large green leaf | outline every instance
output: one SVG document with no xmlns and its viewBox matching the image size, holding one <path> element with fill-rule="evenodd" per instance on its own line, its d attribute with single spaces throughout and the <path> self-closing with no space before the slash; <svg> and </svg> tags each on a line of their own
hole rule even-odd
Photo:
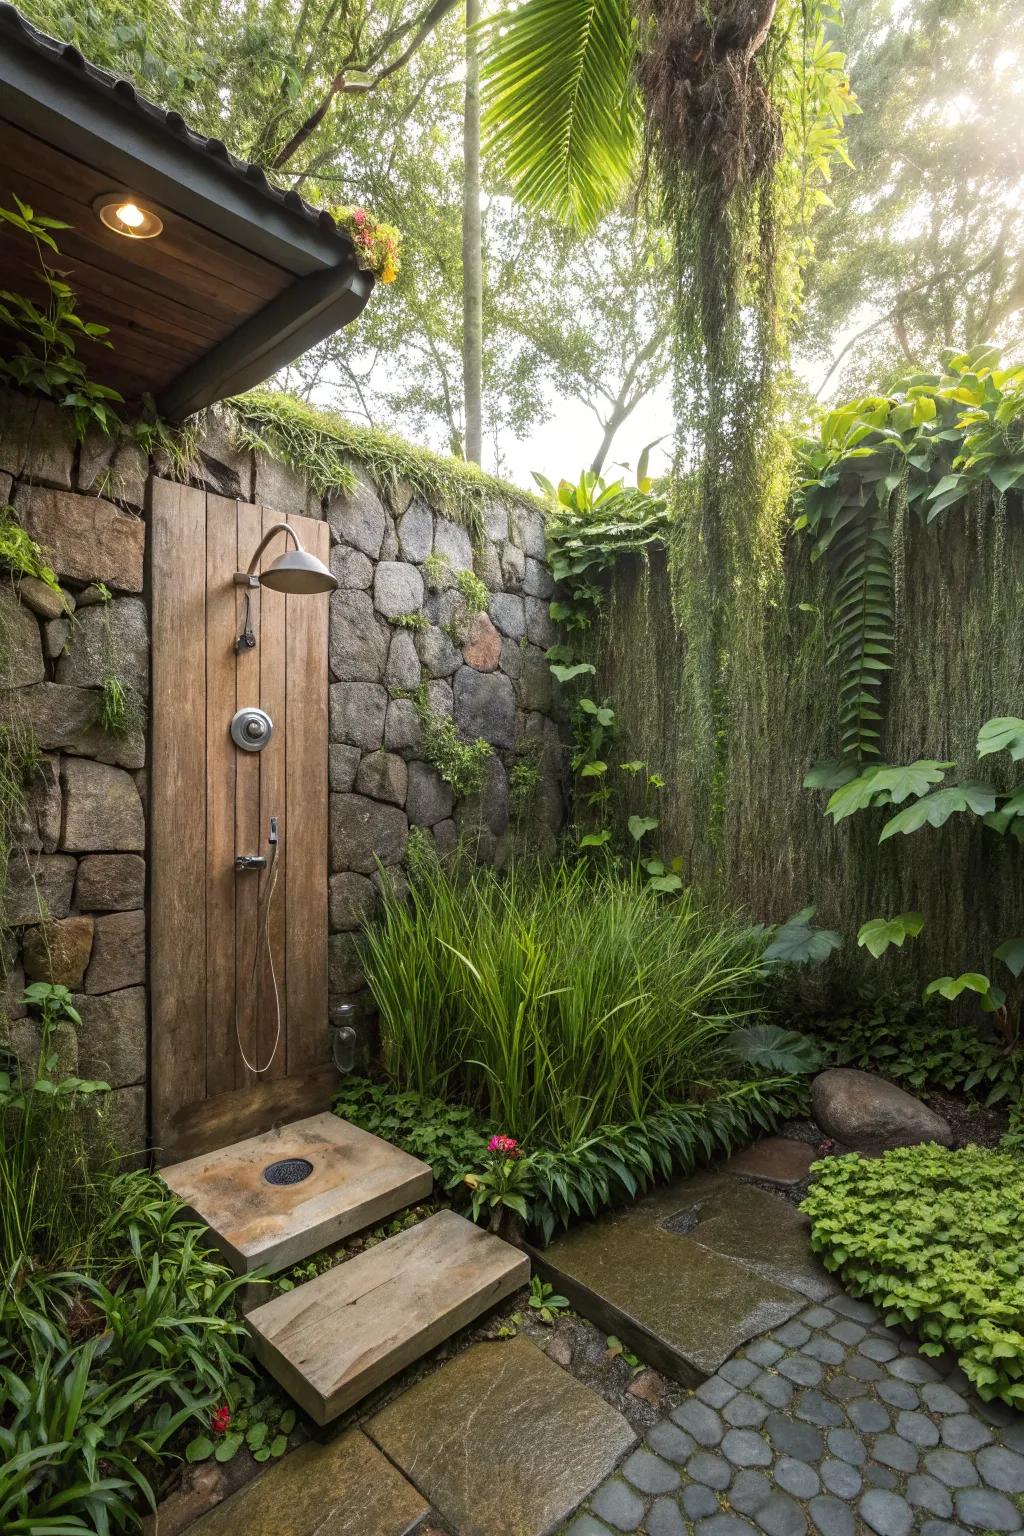
<svg viewBox="0 0 1024 1536">
<path fill-rule="evenodd" d="M 1014 717 L 1001 717 L 988 720 L 980 729 L 977 740 L 977 752 L 979 757 L 1003 750 L 1009 750 L 1013 760 L 1018 761 L 1024 758 L 1024 720 Z"/>
<path fill-rule="evenodd" d="M 859 946 L 866 947 L 871 955 L 877 959 L 892 945 L 901 947 L 907 937 L 917 937 L 924 925 L 923 915 L 918 912 L 905 912 L 892 919 L 877 918 L 868 921 L 860 929 L 857 940 Z"/>
<path fill-rule="evenodd" d="M 737 1059 L 762 1071 L 799 1074 L 816 1072 L 823 1064 L 825 1053 L 823 1047 L 811 1037 L 771 1024 L 761 1024 L 734 1029 L 725 1039 L 725 1048 Z"/>
<path fill-rule="evenodd" d="M 827 802 L 826 813 L 831 814 L 837 823 L 846 817 L 869 807 L 892 803 L 899 804 L 912 796 L 925 796 L 936 784 L 941 783 L 946 771 L 954 764 L 933 760 L 918 760 L 906 766 L 871 765 L 835 791 Z"/>
<path fill-rule="evenodd" d="M 909 834 L 927 825 L 940 828 L 953 813 L 968 812 L 984 817 L 995 809 L 996 793 L 992 786 L 974 781 L 968 781 L 961 784 L 948 786 L 923 797 L 891 819 L 882 830 L 879 843 L 898 833 Z"/>
<path fill-rule="evenodd" d="M 1019 978 L 1024 968 L 1024 938 L 1017 937 L 1004 941 L 994 950 L 994 956 L 1007 966 L 1015 978 Z"/>
<path fill-rule="evenodd" d="M 633 77 L 634 35 L 629 0 L 524 0 L 481 25 L 484 147 L 496 176 L 525 207 L 556 217 L 582 231 L 590 230 L 623 196 L 636 169 L 640 121 Z"/>
<path fill-rule="evenodd" d="M 835 950 L 841 947 L 841 937 L 833 931 L 812 927 L 810 921 L 815 908 L 807 908 L 792 917 L 778 929 L 773 940 L 765 950 L 762 958 L 768 962 L 780 964 L 815 964 L 823 962 Z"/>
<path fill-rule="evenodd" d="M 968 989 L 984 997 L 990 992 L 990 980 L 981 973 L 962 973 L 962 974 L 955 978 L 948 976 L 937 978 L 927 985 L 923 993 L 923 1000 L 937 994 L 950 1001 L 954 1000 Z"/>
</svg>

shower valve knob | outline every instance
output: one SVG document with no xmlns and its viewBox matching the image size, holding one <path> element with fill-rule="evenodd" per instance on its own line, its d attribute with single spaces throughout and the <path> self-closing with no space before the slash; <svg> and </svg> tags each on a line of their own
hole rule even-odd
<svg viewBox="0 0 1024 1536">
<path fill-rule="evenodd" d="M 230 735 L 236 746 L 247 752 L 259 752 L 268 744 L 273 734 L 274 727 L 270 716 L 263 710 L 256 707 L 246 707 L 237 711 L 230 724 Z"/>
</svg>

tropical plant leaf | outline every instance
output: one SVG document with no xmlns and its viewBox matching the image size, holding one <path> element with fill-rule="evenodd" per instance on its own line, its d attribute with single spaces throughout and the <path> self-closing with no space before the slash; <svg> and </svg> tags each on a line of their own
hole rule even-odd
<svg viewBox="0 0 1024 1536">
<path fill-rule="evenodd" d="M 991 719 L 984 723 L 979 731 L 977 741 L 977 753 L 979 757 L 1003 750 L 1009 750 L 1013 761 L 1024 759 L 1024 720 L 1014 717 L 1001 717 Z"/>
<path fill-rule="evenodd" d="M 649 832 L 655 830 L 659 824 L 658 818 L 632 815 L 628 819 L 628 829 L 633 839 L 638 842 Z"/>
<path fill-rule="evenodd" d="M 1024 968 L 1024 938 L 1013 938 L 1003 942 L 994 950 L 994 956 L 1007 966 L 1015 978 L 1019 978 Z"/>
<path fill-rule="evenodd" d="M 825 1060 L 825 1050 L 815 1039 L 770 1023 L 736 1028 L 725 1039 L 725 1048 L 737 1059 L 759 1070 L 789 1074 L 815 1073 Z"/>
<path fill-rule="evenodd" d="M 867 921 L 859 930 L 857 941 L 859 946 L 866 947 L 871 955 L 877 959 L 892 945 L 901 947 L 907 937 L 917 937 L 924 925 L 923 915 L 918 912 L 905 912 L 892 919 L 877 918 Z"/>
<path fill-rule="evenodd" d="M 588 663 L 578 663 L 573 665 L 551 664 L 549 669 L 557 680 L 563 684 L 582 676 L 595 673 L 595 665 Z"/>
<path fill-rule="evenodd" d="M 792 917 L 778 929 L 773 940 L 766 949 L 762 957 L 765 962 L 781 964 L 815 964 L 823 962 L 835 950 L 841 947 L 842 939 L 833 931 L 812 927 L 810 920 L 815 910 L 811 906 Z"/>
<path fill-rule="evenodd" d="M 872 765 L 865 769 L 855 778 L 840 786 L 831 796 L 826 807 L 826 814 L 831 814 L 837 823 L 846 817 L 869 807 L 892 803 L 899 804 L 911 796 L 924 796 L 944 778 L 945 772 L 954 764 L 932 760 L 917 760 L 912 764 L 904 766 Z"/>
<path fill-rule="evenodd" d="M 484 147 L 496 177 L 525 206 L 587 232 L 620 200 L 636 169 L 640 121 L 633 75 L 634 39 L 631 10 L 626 0 L 526 0 L 481 24 L 481 71 Z"/>
<path fill-rule="evenodd" d="M 967 989 L 983 996 L 990 991 L 990 980 L 981 973 L 967 972 L 956 977 L 946 976 L 935 979 L 926 986 L 923 993 L 923 999 L 927 1000 L 930 996 L 939 995 L 948 1000 L 953 1001 Z"/>
<path fill-rule="evenodd" d="M 858 770 L 855 764 L 846 760 L 822 760 L 814 764 L 803 779 L 803 787 L 807 789 L 823 789 L 832 792 L 858 777 Z"/>
<path fill-rule="evenodd" d="M 948 786 L 926 795 L 891 819 L 882 830 L 879 839 L 880 844 L 898 833 L 907 835 L 927 825 L 938 828 L 943 825 L 952 814 L 969 811 L 983 818 L 995 809 L 996 792 L 991 785 L 974 781 L 968 781 L 960 784 Z"/>
</svg>

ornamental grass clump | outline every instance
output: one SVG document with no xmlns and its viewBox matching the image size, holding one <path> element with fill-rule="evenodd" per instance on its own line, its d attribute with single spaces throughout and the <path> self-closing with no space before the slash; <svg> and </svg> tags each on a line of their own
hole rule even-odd
<svg viewBox="0 0 1024 1536">
<path fill-rule="evenodd" d="M 573 1146 L 600 1127 L 630 1124 L 667 1107 L 711 1100 L 727 1081 L 744 1075 L 724 1049 L 724 1038 L 736 1023 L 758 1012 L 763 984 L 758 941 L 733 922 L 721 919 L 686 894 L 670 904 L 633 881 L 564 864 L 501 876 L 482 868 L 466 874 L 426 860 L 414 878 L 411 901 L 386 900 L 382 922 L 368 931 L 368 977 L 380 1013 L 386 1070 L 398 1087 L 467 1104 L 531 1149 Z"/>
<path fill-rule="evenodd" d="M 811 1218 L 813 1247 L 853 1294 L 866 1296 L 882 1310 L 887 1324 L 902 1324 L 918 1333 L 923 1354 L 936 1356 L 950 1349 L 983 1399 L 999 1398 L 1017 1409 L 1024 1407 L 1024 1165 L 1021 1157 L 971 1146 L 956 1152 L 928 1144 L 891 1150 L 873 1161 L 853 1154 L 815 1164 L 816 1180 L 802 1208 Z"/>
</svg>

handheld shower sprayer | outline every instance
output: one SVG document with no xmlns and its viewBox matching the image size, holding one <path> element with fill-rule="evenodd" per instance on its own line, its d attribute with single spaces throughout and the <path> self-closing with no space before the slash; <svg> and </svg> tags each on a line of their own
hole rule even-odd
<svg viewBox="0 0 1024 1536">
<path fill-rule="evenodd" d="M 280 845 L 277 815 L 272 815 L 269 820 L 268 856 L 238 856 L 235 861 L 236 871 L 248 870 L 265 871 L 264 885 L 257 909 L 256 940 L 250 983 L 250 994 L 254 999 L 257 995 L 257 983 L 261 949 L 265 949 L 271 977 L 276 1017 L 276 1029 L 274 1043 L 269 1057 L 263 1066 L 249 1060 L 243 1047 L 239 1028 L 237 993 L 235 1004 L 235 1035 L 239 1053 L 247 1070 L 258 1076 L 269 1070 L 276 1056 L 280 1044 L 282 1028 L 281 1005 L 270 932 L 271 909 L 278 876 L 278 860 Z"/>
</svg>

